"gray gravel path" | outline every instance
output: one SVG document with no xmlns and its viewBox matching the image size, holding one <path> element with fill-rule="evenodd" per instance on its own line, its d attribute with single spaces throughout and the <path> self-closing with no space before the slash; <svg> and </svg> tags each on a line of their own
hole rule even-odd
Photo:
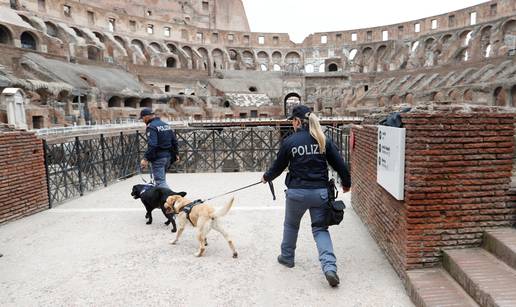
<svg viewBox="0 0 516 307">
<path fill-rule="evenodd" d="M 276 262 L 281 238 L 284 209 L 283 179 L 276 180 L 277 201 L 273 202 L 266 184 L 236 194 L 236 204 L 224 221 L 225 228 L 234 239 L 239 255 L 238 259 L 232 259 L 230 251 L 222 237 L 217 232 L 211 232 L 206 256 L 200 259 L 193 256 L 197 246 L 192 228 L 187 228 L 180 244 L 174 247 L 168 243 L 174 237 L 160 212 L 154 210 L 154 225 L 145 225 L 143 204 L 132 199 L 130 193 L 131 185 L 142 182 L 139 177 L 135 177 L 36 215 L 0 226 L 0 253 L 5 254 L 0 260 L 0 305 L 7 306 L 270 306 L 413 306 L 406 294 L 401 282 L 352 209 L 347 210 L 343 225 L 331 229 L 342 283 L 338 289 L 329 288 L 322 274 L 317 259 L 317 252 L 309 227 L 309 218 L 306 214 L 300 230 L 295 269 L 287 269 Z M 227 173 L 223 174 L 170 174 L 168 179 L 174 189 L 187 191 L 191 198 L 202 198 L 218 194 L 259 180 L 261 173 Z M 215 207 L 223 204 L 228 198 L 213 200 Z M 349 204 L 349 193 L 345 198 Z"/>
</svg>

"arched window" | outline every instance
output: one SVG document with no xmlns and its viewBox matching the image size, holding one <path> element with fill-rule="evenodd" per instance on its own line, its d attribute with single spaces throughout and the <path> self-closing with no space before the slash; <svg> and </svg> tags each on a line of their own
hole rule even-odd
<svg viewBox="0 0 516 307">
<path fill-rule="evenodd" d="M 177 63 L 175 58 L 171 57 L 167 58 L 166 66 L 170 68 L 176 68 Z"/>
<path fill-rule="evenodd" d="M 0 26 L 0 44 L 11 44 L 12 38 L 11 32 L 5 27 L 1 25 Z"/>
<path fill-rule="evenodd" d="M 349 55 L 349 60 L 352 60 L 350 61 L 354 60 L 354 59 L 356 56 L 358 52 L 358 50 L 357 49 L 353 49 L 353 51 L 352 49 Z"/>
<path fill-rule="evenodd" d="M 313 73 L 314 71 L 314 65 L 312 64 L 307 64 L 305 67 L 305 72 L 308 73 Z"/>
<path fill-rule="evenodd" d="M 29 32 L 23 32 L 21 36 L 21 47 L 25 49 L 28 49 L 37 50 L 37 44 L 35 36 Z"/>
<path fill-rule="evenodd" d="M 337 64 L 333 63 L 328 66 L 328 71 L 331 72 L 336 72 L 338 71 L 338 67 Z"/>
<path fill-rule="evenodd" d="M 100 61 L 101 59 L 100 54 L 100 50 L 96 47 L 92 46 L 88 46 L 87 51 L 88 55 L 88 59 L 91 60 L 96 61 Z"/>
<path fill-rule="evenodd" d="M 286 95 L 284 101 L 284 108 L 285 116 L 289 116 L 291 113 L 293 108 L 297 105 L 301 104 L 301 97 L 296 93 L 290 93 Z"/>
<path fill-rule="evenodd" d="M 142 42 L 139 40 L 136 39 L 132 40 L 131 44 L 134 46 L 138 47 L 143 53 L 144 49 L 144 46 Z"/>
<path fill-rule="evenodd" d="M 319 68 L 319 72 L 325 72 L 325 64 L 323 63 L 324 64 L 320 64 Z"/>
<path fill-rule="evenodd" d="M 58 29 L 56 25 L 50 22 L 45 22 L 46 27 L 46 31 L 47 35 L 54 37 L 58 37 Z"/>
<path fill-rule="evenodd" d="M 122 100 L 121 98 L 117 96 L 114 96 L 110 98 L 108 102 L 108 107 L 122 107 Z"/>
</svg>

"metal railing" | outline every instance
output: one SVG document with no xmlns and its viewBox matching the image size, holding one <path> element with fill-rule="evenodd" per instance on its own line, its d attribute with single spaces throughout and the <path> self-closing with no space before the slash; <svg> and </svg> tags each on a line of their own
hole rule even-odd
<svg viewBox="0 0 516 307">
<path fill-rule="evenodd" d="M 70 138 L 64 140 L 44 141 L 45 159 L 50 206 L 58 204 L 69 199 L 77 197 L 121 179 L 137 174 L 139 170 L 139 163 L 147 146 L 145 132 L 137 130 L 113 134 L 101 134 Z M 283 139 L 291 133 L 290 128 L 269 127 L 240 128 L 194 129 L 177 129 L 176 134 L 179 144 L 179 151 L 180 161 L 172 165 L 168 171 L 185 173 L 206 172 L 229 172 L 264 171 L 270 166 L 276 155 Z M 347 129 L 328 127 L 325 134 L 334 140 L 341 154 L 349 161 L 348 140 Z"/>
<path fill-rule="evenodd" d="M 85 125 L 77 125 L 66 127 L 43 128 L 33 130 L 36 134 L 38 136 L 44 137 L 49 136 L 64 135 L 68 134 L 73 135 L 78 134 L 97 133 L 106 132 L 110 130 L 133 129 L 145 130 L 145 124 L 141 121 L 132 119 L 128 120 L 120 120 L 113 123 L 104 122 Z M 167 122 L 175 127 L 187 127 L 190 125 L 209 124 L 244 123 L 261 123 L 265 124 L 282 120 L 286 121 L 285 117 L 253 118 L 235 118 L 213 119 L 204 119 L 196 120 L 191 117 L 182 117 Z M 361 117 L 339 116 L 325 116 L 320 118 L 321 121 L 359 122 L 364 119 Z"/>
</svg>

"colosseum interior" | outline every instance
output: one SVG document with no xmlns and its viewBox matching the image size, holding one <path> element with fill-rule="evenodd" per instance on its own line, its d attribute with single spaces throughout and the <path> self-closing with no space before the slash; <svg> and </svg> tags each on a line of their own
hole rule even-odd
<svg viewBox="0 0 516 307">
<path fill-rule="evenodd" d="M 362 116 L 384 106 L 403 104 L 411 105 L 421 101 L 459 102 L 513 107 L 516 103 L 516 0 L 497 0 L 436 16 L 381 27 L 311 34 L 300 44 L 293 43 L 286 33 L 251 33 L 242 0 L 135 0 L 130 3 L 120 0 L 0 0 L 0 91 L 9 87 L 22 88 L 26 95 L 27 125 L 32 129 L 90 123 L 102 123 L 137 118 L 141 107 L 151 107 L 167 119 L 281 118 L 291 105 L 302 101 L 324 116 Z M 7 122 L 6 105 L 0 105 L 0 122 Z"/>
</svg>

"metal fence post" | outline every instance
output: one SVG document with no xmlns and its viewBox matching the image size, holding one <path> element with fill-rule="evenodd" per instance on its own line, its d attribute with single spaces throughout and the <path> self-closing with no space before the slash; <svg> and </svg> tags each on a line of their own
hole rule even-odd
<svg viewBox="0 0 516 307">
<path fill-rule="evenodd" d="M 102 154 L 102 159 L 103 177 L 103 182 L 105 187 L 107 187 L 108 182 L 107 181 L 107 172 L 105 150 L 105 143 L 104 134 L 101 134 L 100 137 L 101 148 Z"/>
<path fill-rule="evenodd" d="M 75 137 L 75 143 L 76 157 L 77 159 L 76 164 L 78 169 L 78 173 L 79 189 L 80 196 L 83 196 L 84 192 L 83 189 L 84 189 L 83 185 L 82 172 L 82 167 L 80 146 L 80 142 L 79 137 Z"/>
<path fill-rule="evenodd" d="M 47 186 L 47 191 L 49 203 L 49 209 L 53 208 L 52 207 L 52 198 L 50 184 L 50 177 L 48 163 L 49 163 L 48 158 L 47 141 L 45 140 L 43 140 L 44 158 L 45 167 Z"/>
</svg>

